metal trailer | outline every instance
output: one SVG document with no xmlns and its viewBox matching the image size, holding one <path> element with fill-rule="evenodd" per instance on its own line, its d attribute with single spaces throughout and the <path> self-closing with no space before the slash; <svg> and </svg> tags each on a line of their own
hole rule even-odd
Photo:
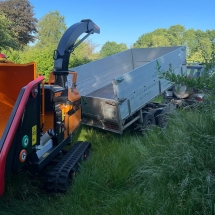
<svg viewBox="0 0 215 215">
<path fill-rule="evenodd" d="M 87 125 L 122 134 L 127 127 L 135 123 L 138 127 L 143 129 L 148 124 L 159 124 L 159 119 L 158 115 L 164 112 L 165 108 L 164 106 L 153 103 L 151 103 L 154 98 L 160 95 L 166 90 L 172 86 L 170 82 L 164 79 L 160 79 L 159 76 L 158 71 L 166 71 L 171 66 L 175 74 L 181 74 L 186 72 L 186 47 L 182 46 L 178 46 L 174 47 L 144 48 L 138 48 L 127 50 L 93 62 L 70 69 L 78 73 L 77 88 L 82 96 L 81 98 L 82 114 L 82 123 Z M 68 76 L 68 84 L 71 83 L 71 76 Z"/>
</svg>

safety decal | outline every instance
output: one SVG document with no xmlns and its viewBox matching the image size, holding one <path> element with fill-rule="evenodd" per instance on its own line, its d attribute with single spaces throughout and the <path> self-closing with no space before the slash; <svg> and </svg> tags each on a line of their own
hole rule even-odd
<svg viewBox="0 0 215 215">
<path fill-rule="evenodd" d="M 37 140 L 37 125 L 33 126 L 32 127 L 32 145 L 36 144 Z"/>
</svg>

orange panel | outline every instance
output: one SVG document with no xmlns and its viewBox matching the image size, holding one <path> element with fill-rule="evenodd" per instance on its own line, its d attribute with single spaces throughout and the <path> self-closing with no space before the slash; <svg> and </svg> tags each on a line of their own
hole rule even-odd
<svg viewBox="0 0 215 215">
<path fill-rule="evenodd" d="M 79 125 L 81 121 L 81 109 L 80 109 L 76 111 L 73 115 L 69 117 L 69 130 L 73 132 L 74 132 L 74 131 Z"/>
<path fill-rule="evenodd" d="M 54 129 L 54 112 L 45 112 L 45 118 L 44 116 L 45 120 L 43 127 L 43 133 L 44 133 L 50 129 Z"/>
<path fill-rule="evenodd" d="M 79 126 L 79 125 L 81 121 L 81 109 L 78 109 L 74 114 L 69 117 L 69 129 L 70 133 L 75 131 L 74 130 Z M 71 92 L 71 89 L 68 89 L 68 99 L 72 102 L 74 102 L 80 100 L 81 97 L 80 94 L 75 87 L 74 87 Z M 71 109 L 73 108 L 71 105 Z M 76 108 L 75 106 L 74 108 Z"/>
<path fill-rule="evenodd" d="M 55 79 L 55 75 L 54 77 L 53 72 L 50 72 L 48 83 L 50 86 L 50 84 L 54 84 Z"/>
<path fill-rule="evenodd" d="M 8 120 L 12 111 L 14 105 L 21 89 L 23 87 L 33 80 L 36 79 L 36 63 L 24 64 L 2 63 L 0 63 L 0 138 L 1 138 Z"/>
<path fill-rule="evenodd" d="M 81 97 L 79 92 L 76 88 L 72 89 L 72 92 L 71 89 L 68 89 L 68 100 L 72 102 L 79 100 Z"/>
<path fill-rule="evenodd" d="M 64 119 L 66 130 L 64 134 L 64 138 L 68 137 L 69 134 L 73 132 L 77 129 L 81 122 L 81 109 L 77 110 L 75 113 L 70 116 L 66 113 L 74 107 L 70 105 L 67 105 L 63 110 L 65 114 Z"/>
<path fill-rule="evenodd" d="M 3 104 L 0 100 L 0 140 L 2 136 L 8 120 L 12 111 L 12 107 L 7 105 L 4 102 Z"/>
</svg>

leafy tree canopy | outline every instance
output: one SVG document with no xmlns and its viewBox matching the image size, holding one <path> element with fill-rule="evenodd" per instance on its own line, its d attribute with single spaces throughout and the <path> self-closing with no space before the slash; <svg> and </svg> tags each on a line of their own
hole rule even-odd
<svg viewBox="0 0 215 215">
<path fill-rule="evenodd" d="M 175 26 L 171 26 L 167 29 L 161 28 L 155 30 L 155 31 L 144 34 L 138 38 L 138 39 L 134 44 L 134 48 L 146 47 L 150 47 L 173 46 L 178 46 L 183 45 L 187 47 L 187 59 L 193 61 L 199 61 L 201 62 L 207 59 L 211 58 L 212 53 L 214 48 L 213 47 L 213 42 L 215 45 L 215 30 L 208 30 L 205 32 L 201 30 L 197 30 L 191 29 L 186 30 L 184 26 L 178 25 L 173 25 Z"/>
<path fill-rule="evenodd" d="M 14 40 L 19 46 L 21 48 L 25 45 L 26 45 L 30 42 L 34 42 L 35 38 L 34 35 L 37 31 L 36 26 L 37 20 L 34 16 L 33 7 L 29 1 L 27 0 L 0 0 L 0 10 L 10 22 L 10 24 L 7 24 L 6 29 L 8 31 L 10 31 L 15 34 Z"/>
<path fill-rule="evenodd" d="M 38 40 L 37 45 L 42 46 L 49 44 L 53 44 L 57 45 L 59 42 L 63 34 L 66 30 L 67 28 L 65 23 L 65 19 L 63 16 L 62 17 L 58 11 L 53 11 L 55 12 L 50 12 L 44 16 L 39 20 L 38 27 L 38 31 L 37 38 Z"/>
<path fill-rule="evenodd" d="M 37 71 L 40 75 L 44 75 L 47 80 L 50 73 L 53 69 L 54 65 L 53 54 L 54 50 L 57 49 L 58 44 L 63 34 L 66 30 L 66 26 L 64 21 L 64 17 L 60 15 L 61 14 L 57 11 L 51 12 L 47 14 L 39 21 L 38 26 L 38 33 L 37 35 L 38 39 L 36 44 L 29 46 L 25 46 L 23 50 L 11 50 L 13 49 L 3 51 L 8 57 L 12 61 L 16 63 L 28 63 L 34 61 L 37 65 Z M 81 43 L 73 52 L 70 57 L 69 68 L 75 67 L 88 62 L 95 59 L 93 52 L 96 46 L 89 40 Z"/>
<path fill-rule="evenodd" d="M 6 18 L 4 14 L 0 12 L 0 53 L 2 49 L 14 48 L 15 50 L 17 47 L 17 45 L 15 41 L 14 42 L 15 33 L 9 30 L 8 31 L 7 25 L 10 25 L 11 22 Z"/>
<path fill-rule="evenodd" d="M 109 56 L 113 54 L 114 54 L 127 50 L 127 48 L 126 44 L 122 43 L 118 44 L 115 42 L 109 42 L 109 41 L 105 43 L 102 47 L 100 53 L 101 57 L 104 57 Z"/>
</svg>

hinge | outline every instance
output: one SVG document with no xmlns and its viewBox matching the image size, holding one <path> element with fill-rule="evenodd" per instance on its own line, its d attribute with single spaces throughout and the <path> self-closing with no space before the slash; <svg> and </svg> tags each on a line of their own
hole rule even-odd
<svg viewBox="0 0 215 215">
<path fill-rule="evenodd" d="M 120 98 L 122 99 L 118 98 L 118 102 L 121 103 L 122 103 L 128 99 L 126 98 Z"/>
<path fill-rule="evenodd" d="M 181 48 L 181 51 L 185 51 L 186 49 L 185 45 L 184 47 Z"/>
<path fill-rule="evenodd" d="M 125 79 L 122 77 L 120 77 L 114 80 L 116 80 L 116 83 L 119 83 L 123 81 Z"/>
</svg>

